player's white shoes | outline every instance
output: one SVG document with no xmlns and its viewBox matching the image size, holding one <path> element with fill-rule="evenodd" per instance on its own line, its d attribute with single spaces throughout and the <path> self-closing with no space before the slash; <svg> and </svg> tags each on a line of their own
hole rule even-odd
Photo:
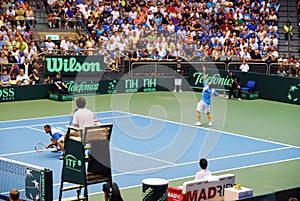
<svg viewBox="0 0 300 201">
<path fill-rule="evenodd" d="M 197 126 L 201 126 L 202 125 L 201 122 L 197 122 L 193 125 Z"/>
<path fill-rule="evenodd" d="M 241 101 L 243 99 L 239 98 L 238 97 L 238 101 Z"/>
<path fill-rule="evenodd" d="M 52 152 L 58 152 L 60 150 L 55 147 L 53 149 L 52 147 Z"/>
<path fill-rule="evenodd" d="M 59 158 L 59 160 L 63 160 L 64 158 L 64 154 L 62 154 Z"/>
<path fill-rule="evenodd" d="M 183 92 L 181 89 L 179 91 L 180 93 Z"/>
<path fill-rule="evenodd" d="M 209 121 L 208 126 L 213 126 L 212 122 L 210 122 Z"/>
<path fill-rule="evenodd" d="M 173 92 L 176 92 L 176 89 L 174 89 Z"/>
</svg>

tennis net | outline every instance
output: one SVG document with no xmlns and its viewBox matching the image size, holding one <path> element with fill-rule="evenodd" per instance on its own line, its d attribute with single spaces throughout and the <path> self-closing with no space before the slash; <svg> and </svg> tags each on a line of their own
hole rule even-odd
<svg viewBox="0 0 300 201">
<path fill-rule="evenodd" d="M 9 159 L 0 157 L 0 199 L 7 200 L 9 193 L 12 189 L 16 189 L 20 191 L 20 199 L 24 200 L 27 198 L 33 200 L 52 200 L 52 171 L 45 168 L 30 164 Z"/>
</svg>

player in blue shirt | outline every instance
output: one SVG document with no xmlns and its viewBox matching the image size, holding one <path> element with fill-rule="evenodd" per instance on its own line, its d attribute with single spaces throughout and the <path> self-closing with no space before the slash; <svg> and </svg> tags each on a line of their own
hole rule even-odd
<svg viewBox="0 0 300 201">
<path fill-rule="evenodd" d="M 46 134 L 49 134 L 51 138 L 50 137 L 51 143 L 46 146 L 45 148 L 47 149 L 51 147 L 57 147 L 52 150 L 54 152 L 58 152 L 57 145 L 63 153 L 64 149 L 64 145 L 63 143 L 65 138 L 65 134 L 64 131 L 60 130 L 56 128 L 51 128 L 51 126 L 47 124 L 47 125 L 44 126 L 44 130 Z"/>
<path fill-rule="evenodd" d="M 197 121 L 195 124 L 196 126 L 200 126 L 202 125 L 200 120 L 201 118 L 201 112 L 205 112 L 207 115 L 209 122 L 208 126 L 212 126 L 212 119 L 210 111 L 210 105 L 212 96 L 218 96 L 222 98 L 223 96 L 217 93 L 212 87 L 212 83 L 208 83 L 206 79 L 206 70 L 204 66 L 203 68 L 204 84 L 203 82 L 204 87 L 202 93 L 202 97 L 200 101 L 198 102 L 197 107 Z"/>
</svg>

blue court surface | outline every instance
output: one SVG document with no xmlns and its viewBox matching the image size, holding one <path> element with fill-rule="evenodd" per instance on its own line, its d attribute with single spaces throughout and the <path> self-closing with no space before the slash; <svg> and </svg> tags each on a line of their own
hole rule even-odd
<svg viewBox="0 0 300 201">
<path fill-rule="evenodd" d="M 95 113 L 101 123 L 113 123 L 113 129 L 111 139 L 111 161 L 112 165 L 113 181 L 118 183 L 121 188 L 136 186 L 141 185 L 144 178 L 163 178 L 169 180 L 188 177 L 193 177 L 199 169 L 198 160 L 202 157 L 208 158 L 209 164 L 209 169 L 214 173 L 229 170 L 280 162 L 300 158 L 300 148 L 279 143 L 242 136 L 235 134 L 208 129 L 139 115 L 116 111 Z M 0 145 L 1 149 L 0 153 L 0 157 L 7 158 L 40 166 L 48 168 L 53 171 L 54 195 L 54 199 L 58 199 L 62 162 L 59 158 L 60 153 L 53 153 L 47 150 L 41 153 L 37 153 L 34 149 L 34 145 L 39 142 L 46 144 L 50 143 L 49 136 L 44 133 L 43 126 L 48 123 L 52 126 L 66 128 L 70 121 L 70 116 L 53 116 L 55 117 L 39 118 L 0 122 L 0 134 L 1 138 Z M 103 185 L 96 184 L 88 187 L 89 194 L 94 193 L 101 192 Z M 63 197 L 70 197 L 76 195 L 75 191 L 63 192 Z"/>
</svg>

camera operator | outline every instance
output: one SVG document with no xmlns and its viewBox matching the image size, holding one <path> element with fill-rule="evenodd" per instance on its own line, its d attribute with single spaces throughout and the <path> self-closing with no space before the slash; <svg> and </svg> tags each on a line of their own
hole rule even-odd
<svg viewBox="0 0 300 201">
<path fill-rule="evenodd" d="M 39 73 L 38 69 L 34 69 L 32 74 L 30 74 L 29 78 L 30 78 L 32 85 L 39 84 L 40 82 L 41 75 Z"/>
</svg>

